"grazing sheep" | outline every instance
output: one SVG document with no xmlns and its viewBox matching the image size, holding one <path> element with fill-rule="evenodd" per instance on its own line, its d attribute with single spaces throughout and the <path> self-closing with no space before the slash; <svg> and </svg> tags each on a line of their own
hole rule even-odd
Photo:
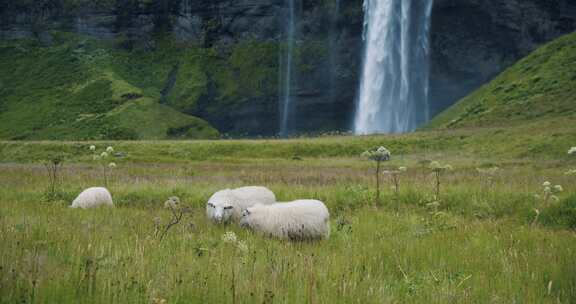
<svg viewBox="0 0 576 304">
<path fill-rule="evenodd" d="M 100 187 L 93 187 L 85 190 L 72 202 L 71 208 L 80 208 L 85 209 L 96 208 L 102 206 L 114 206 L 110 192 L 106 188 Z"/>
<path fill-rule="evenodd" d="M 268 205 L 276 202 L 276 198 L 273 192 L 266 187 L 252 186 L 233 189 L 228 189 L 219 191 L 213 194 L 209 200 L 206 207 L 207 216 L 216 222 L 221 223 L 226 223 L 231 220 L 238 221 L 241 217 L 243 210 L 256 204 Z"/>
<path fill-rule="evenodd" d="M 296 201 L 285 203 L 278 203 L 270 205 L 256 205 L 247 209 L 243 212 L 240 224 L 241 226 L 250 228 L 265 235 L 282 239 L 293 240 L 306 240 L 325 239 L 329 238 L 330 233 L 329 220 L 329 212 L 325 205 L 321 201 L 315 200 L 296 200 Z"/>
</svg>

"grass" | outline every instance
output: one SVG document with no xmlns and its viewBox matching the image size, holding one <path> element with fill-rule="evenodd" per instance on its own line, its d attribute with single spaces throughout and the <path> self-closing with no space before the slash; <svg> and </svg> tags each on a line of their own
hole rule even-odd
<svg viewBox="0 0 576 304">
<path fill-rule="evenodd" d="M 465 128 L 483 126 L 501 126 L 522 124 L 528 121 L 547 120 L 557 120 L 559 124 L 567 117 L 575 118 L 576 112 L 574 106 L 576 96 L 576 44 L 576 32 L 557 39 L 543 46 L 508 69 L 492 81 L 465 98 L 449 109 L 436 117 L 426 128 L 438 129 L 447 128 Z"/>
<path fill-rule="evenodd" d="M 109 43 L 66 33 L 54 33 L 56 43 L 50 47 L 41 47 L 36 41 L 28 40 L 3 41 L 0 46 L 0 138 L 21 140 L 54 139 L 76 140 L 117 139 L 217 138 L 220 134 L 204 120 L 181 112 L 174 108 L 160 103 L 160 91 L 169 73 L 168 62 L 153 64 L 147 69 L 137 71 L 131 70 L 146 65 L 149 55 L 133 56 L 132 60 L 141 60 L 140 66 L 125 58 L 133 55 L 128 52 L 113 48 Z M 137 75 L 152 80 L 154 85 L 137 81 Z M 187 100 L 178 94 L 174 99 Z"/>
<path fill-rule="evenodd" d="M 568 159 L 566 153 L 576 140 L 576 134 L 573 127 L 575 120 L 571 118 L 560 120 L 544 120 L 526 124 L 512 128 L 484 128 L 419 132 L 406 135 L 384 136 L 361 136 L 357 137 L 345 136 L 313 138 L 298 138 L 287 140 L 211 140 L 189 141 L 130 141 L 114 142 L 116 146 L 129 155 L 128 161 L 143 162 L 186 162 L 190 160 L 205 160 L 235 162 L 249 160 L 255 158 L 290 160 L 294 158 L 314 159 L 319 158 L 343 158 L 356 157 L 368 148 L 383 145 L 400 154 L 410 154 L 422 160 L 429 160 L 439 153 L 448 154 L 457 158 L 473 155 L 481 160 L 500 159 L 512 160 L 524 159 L 528 161 L 538 159 Z M 88 161 L 89 157 L 84 153 L 91 143 L 85 142 L 28 142 L 0 141 L 0 159 L 13 162 L 35 162 L 44 160 L 55 154 L 66 154 L 67 161 L 76 162 Z M 101 141 L 96 144 L 104 146 L 109 142 Z M 138 121 L 130 119 L 131 123 Z"/>
<path fill-rule="evenodd" d="M 158 303 L 162 298 L 171 303 L 335 303 L 571 303 L 576 301 L 576 274 L 572 268 L 576 250 L 573 214 L 576 201 L 576 178 L 562 174 L 567 168 L 576 167 L 576 160 L 553 156 L 546 159 L 517 158 L 513 155 L 493 157 L 459 154 L 449 149 L 432 152 L 425 156 L 454 166 L 454 170 L 444 173 L 439 206 L 433 208 L 434 179 L 423 155 L 405 147 L 402 153 L 392 148 L 393 160 L 385 164 L 388 169 L 405 164 L 409 170 L 401 176 L 400 192 L 397 198 L 386 179 L 381 205 L 374 210 L 373 165 L 353 154 L 364 144 L 395 143 L 396 137 L 367 137 L 363 138 L 329 138 L 313 140 L 201 142 L 111 142 L 117 151 L 128 151 L 126 158 L 117 158 L 118 168 L 113 171 L 110 186 L 117 208 L 88 211 L 73 210 L 66 207 L 82 188 L 103 183 L 98 166 L 89 160 L 86 143 L 3 143 L 1 147 L 0 183 L 0 251 L 0 302 Z M 234 226 L 217 226 L 205 220 L 204 205 L 211 193 L 222 188 L 256 184 L 269 186 L 283 200 L 314 198 L 324 200 L 331 211 L 332 234 L 330 240 L 312 243 L 292 243 L 268 239 Z M 43 167 L 34 160 L 51 149 L 72 152 L 77 156 L 65 164 L 57 200 L 46 200 L 44 190 L 48 186 Z M 170 217 L 162 202 L 175 194 L 193 211 L 160 242 L 154 235 L 156 217 L 166 224 Z M 559 202 L 544 206 L 533 197 L 545 180 L 565 186 Z M 248 244 L 249 252 L 241 252 L 220 238 L 227 231 L 232 231 Z M 477 174 L 476 167 L 503 167 L 490 186 Z M 301 161 L 278 155 L 295 151 L 307 155 Z M 534 207 L 542 211 L 539 222 L 533 226 Z M 207 155 L 227 151 L 222 160 Z"/>
</svg>

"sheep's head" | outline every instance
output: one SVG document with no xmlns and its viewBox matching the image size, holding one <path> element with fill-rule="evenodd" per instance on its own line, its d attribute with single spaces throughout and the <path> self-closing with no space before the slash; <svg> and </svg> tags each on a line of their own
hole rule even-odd
<svg viewBox="0 0 576 304">
<path fill-rule="evenodd" d="M 226 202 L 208 202 L 206 207 L 208 216 L 213 220 L 218 223 L 227 223 L 231 220 L 233 213 L 234 208 L 230 203 Z"/>
<path fill-rule="evenodd" d="M 249 209 L 251 208 L 249 208 L 242 211 L 242 216 L 240 220 L 240 226 L 244 228 L 250 227 L 250 218 L 251 212 Z"/>
</svg>

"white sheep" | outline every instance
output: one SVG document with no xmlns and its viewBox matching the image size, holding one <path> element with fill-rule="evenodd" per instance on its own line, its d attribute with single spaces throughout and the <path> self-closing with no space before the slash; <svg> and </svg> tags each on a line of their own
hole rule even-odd
<svg viewBox="0 0 576 304">
<path fill-rule="evenodd" d="M 100 187 L 93 187 L 85 190 L 81 193 L 78 196 L 72 203 L 71 208 L 80 208 L 85 209 L 96 208 L 102 206 L 107 206 L 111 207 L 114 206 L 110 192 L 106 188 Z"/>
<path fill-rule="evenodd" d="M 328 239 L 330 234 L 329 217 L 329 212 L 326 206 L 321 201 L 315 200 L 296 200 L 296 201 L 284 203 L 278 203 L 270 205 L 256 205 L 247 209 L 243 212 L 240 224 L 243 227 L 247 227 L 255 231 L 263 234 L 269 236 L 287 240 L 305 240 Z"/>
<path fill-rule="evenodd" d="M 227 189 L 216 192 L 210 198 L 206 207 L 206 211 L 208 218 L 220 223 L 226 223 L 232 220 L 237 221 L 241 218 L 242 212 L 243 210 L 256 204 L 268 205 L 276 202 L 276 198 L 273 192 L 265 187 L 253 186 L 234 189 Z"/>
</svg>

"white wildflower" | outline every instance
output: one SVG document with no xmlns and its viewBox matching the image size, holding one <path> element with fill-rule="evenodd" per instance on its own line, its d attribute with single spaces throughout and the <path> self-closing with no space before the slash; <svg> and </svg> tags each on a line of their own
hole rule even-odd
<svg viewBox="0 0 576 304">
<path fill-rule="evenodd" d="M 246 242 L 241 240 L 237 242 L 237 248 L 243 253 L 247 253 L 249 249 L 249 248 Z"/>
<path fill-rule="evenodd" d="M 544 188 L 544 193 L 551 193 L 552 191 L 551 187 L 547 186 L 545 187 Z"/>
<path fill-rule="evenodd" d="M 117 167 L 116 163 L 112 162 L 108 164 L 109 168 L 113 168 L 112 169 Z"/>
<path fill-rule="evenodd" d="M 486 168 L 488 169 L 476 168 L 476 170 L 481 174 L 491 176 L 495 175 L 501 170 L 499 167 L 495 166 L 496 167 Z"/>
<path fill-rule="evenodd" d="M 406 172 L 407 171 L 407 167 L 402 166 L 397 169 L 401 172 Z"/>
<path fill-rule="evenodd" d="M 100 155 L 101 158 L 106 158 L 110 155 L 106 152 L 102 152 Z"/>
<path fill-rule="evenodd" d="M 222 241 L 226 243 L 236 243 L 237 241 L 237 237 L 235 233 L 230 231 L 229 231 L 222 235 Z"/>
<path fill-rule="evenodd" d="M 364 157 L 371 160 L 378 161 L 387 161 L 390 159 L 391 155 L 390 151 L 384 147 L 380 146 L 382 147 L 377 148 L 377 149 L 365 151 L 362 155 Z"/>
<path fill-rule="evenodd" d="M 106 148 L 106 152 L 110 154 L 114 152 L 114 151 L 113 147 L 109 146 Z"/>
<path fill-rule="evenodd" d="M 175 197 L 170 197 L 164 204 L 164 208 L 169 209 L 177 209 L 180 203 L 180 199 L 179 198 L 174 196 Z"/>
<path fill-rule="evenodd" d="M 96 150 L 96 146 L 94 145 L 92 145 L 89 147 L 90 151 L 95 151 Z"/>
<path fill-rule="evenodd" d="M 564 173 L 566 175 L 576 175 L 576 169 L 572 169 Z"/>
<path fill-rule="evenodd" d="M 550 197 L 552 200 L 552 201 L 557 202 L 559 201 L 559 198 L 557 196 L 553 195 Z"/>
<path fill-rule="evenodd" d="M 379 153 L 385 154 L 388 153 L 389 155 L 389 152 L 385 147 L 381 146 L 377 149 L 378 154 Z"/>
<path fill-rule="evenodd" d="M 569 155 L 576 155 L 576 147 L 571 147 L 568 152 Z"/>
<path fill-rule="evenodd" d="M 430 163 L 429 167 L 434 171 L 451 170 L 454 168 L 449 164 L 446 164 L 442 165 L 441 163 L 437 161 L 434 161 Z"/>
<path fill-rule="evenodd" d="M 552 184 L 548 181 L 546 181 L 542 184 L 544 188 L 545 187 L 550 187 L 551 185 Z"/>
<path fill-rule="evenodd" d="M 152 304 L 166 304 L 168 303 L 166 299 L 160 298 L 153 298 L 152 300 Z"/>
<path fill-rule="evenodd" d="M 153 221 L 156 226 L 159 226 L 161 224 L 161 220 L 163 220 L 159 217 L 155 217 L 154 216 Z"/>
<path fill-rule="evenodd" d="M 560 185 L 556 185 L 555 184 L 554 189 L 556 192 L 561 192 L 563 191 L 563 187 Z"/>
</svg>

